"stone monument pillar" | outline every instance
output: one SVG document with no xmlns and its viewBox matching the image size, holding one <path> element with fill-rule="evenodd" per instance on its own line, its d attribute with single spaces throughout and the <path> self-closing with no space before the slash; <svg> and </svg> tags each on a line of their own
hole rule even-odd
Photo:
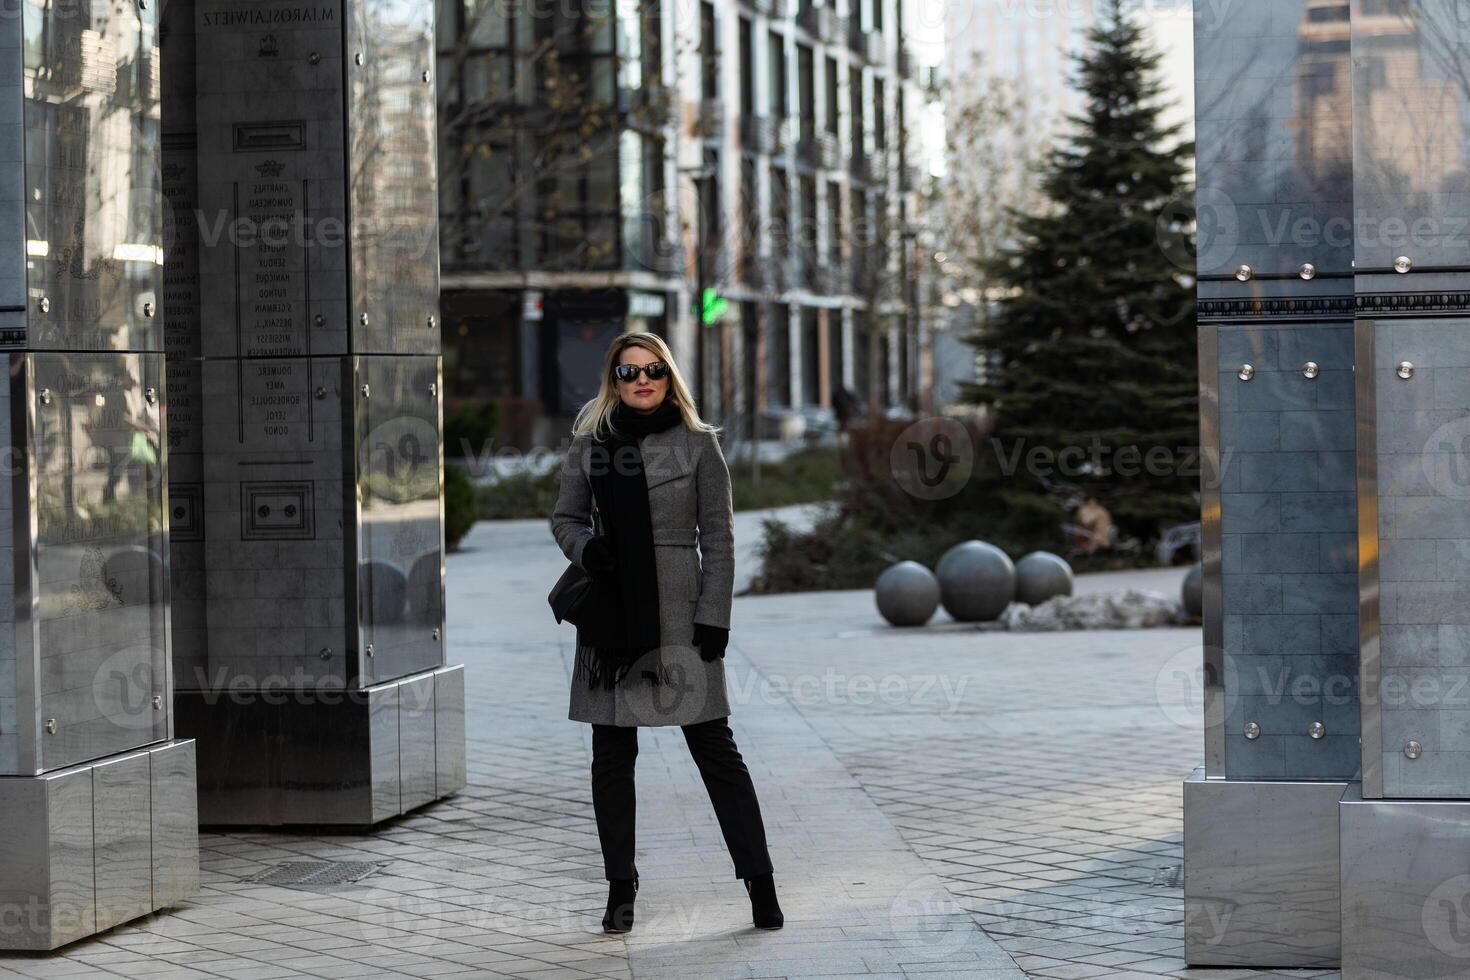
<svg viewBox="0 0 1470 980">
<path fill-rule="evenodd" d="M 169 307 L 169 380 L 189 406 L 171 419 L 174 616 L 178 725 L 199 741 L 200 819 L 205 824 L 372 824 L 450 794 L 465 784 L 462 670 L 447 665 L 443 589 L 443 516 L 433 4 L 380 0 L 242 4 L 228 0 L 171 0 L 165 19 L 165 175 L 177 231 L 166 270 L 182 301 Z"/>
<path fill-rule="evenodd" d="M 1338 802 L 1358 771 L 1358 558 L 1354 397 L 1352 87 L 1347 0 L 1241 0 L 1225 6 L 1200 0 L 1195 6 L 1201 424 L 1206 471 L 1203 480 L 1205 765 L 1185 781 L 1185 956 L 1191 965 L 1314 967 L 1335 966 L 1339 955 Z"/>
<path fill-rule="evenodd" d="M 165 428 L 167 399 L 160 311 L 163 259 L 159 162 L 159 61 L 154 10 L 143 3 L 55 5 L 26 0 L 0 16 L 0 344 L 9 373 L 0 395 L 6 472 L 0 482 L 0 586 L 0 688 L 0 950 L 49 950 L 182 900 L 199 889 L 194 742 L 175 738 L 170 669 L 169 565 Z"/>
<path fill-rule="evenodd" d="M 1448 0 L 1416 0 L 1383 7 L 1355 4 L 1352 23 L 1355 187 L 1360 529 L 1362 553 L 1362 781 L 1343 798 L 1341 823 L 1344 978 L 1470 976 L 1470 940 L 1465 917 L 1470 908 L 1470 831 L 1470 231 L 1470 171 L 1464 150 L 1470 117 L 1470 4 Z"/>
<path fill-rule="evenodd" d="M 1204 0 L 1196 4 L 1203 430 L 1225 459 L 1218 491 L 1204 488 L 1211 557 L 1207 563 L 1206 766 L 1185 785 L 1186 943 L 1190 963 L 1264 966 L 1331 965 L 1339 956 L 1344 979 L 1470 976 L 1470 533 L 1470 155 L 1470 4 L 1462 0 L 1243 0 L 1226 11 Z M 1347 355 L 1342 337 L 1350 322 L 1352 391 L 1322 385 Z M 1289 682 L 1305 673 L 1324 697 L 1320 709 Z M 1349 617 L 1341 592 L 1350 582 L 1355 608 Z M 1349 693 L 1357 697 L 1326 701 L 1332 684 Z M 1355 480 L 1337 463 L 1351 449 Z M 1332 738 L 1361 735 L 1334 749 Z M 1300 739 L 1306 723 L 1317 745 Z"/>
</svg>

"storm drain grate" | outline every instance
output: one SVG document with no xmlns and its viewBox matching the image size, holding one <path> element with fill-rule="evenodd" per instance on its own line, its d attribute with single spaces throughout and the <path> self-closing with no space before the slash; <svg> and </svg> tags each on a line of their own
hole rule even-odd
<svg viewBox="0 0 1470 980">
<path fill-rule="evenodd" d="M 1179 888 L 1182 875 L 1182 866 L 1162 867 L 1155 871 L 1151 886 L 1171 888 Z"/>
<path fill-rule="evenodd" d="M 381 869 L 383 863 L 373 862 L 350 861 L 346 862 L 287 862 L 262 871 L 244 880 L 251 883 L 281 886 L 314 886 L 347 884 L 357 882 Z"/>
</svg>

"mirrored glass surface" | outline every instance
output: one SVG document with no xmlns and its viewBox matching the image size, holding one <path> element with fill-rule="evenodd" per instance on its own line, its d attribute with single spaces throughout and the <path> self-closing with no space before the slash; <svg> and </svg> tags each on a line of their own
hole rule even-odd
<svg viewBox="0 0 1470 980">
<path fill-rule="evenodd" d="M 371 644 L 371 655 L 363 656 L 363 677 L 370 684 L 442 665 L 443 577 L 439 379 L 439 358 L 395 356 L 359 358 L 359 379 L 370 392 L 361 409 L 358 472 L 361 507 L 361 553 L 359 575 L 364 645 Z"/>
<path fill-rule="evenodd" d="M 1348 0 L 1255 0 L 1247 3 L 1198 5 L 1195 16 L 1198 263 L 1200 276 L 1231 275 L 1240 264 L 1248 264 L 1259 274 L 1296 274 L 1306 262 L 1315 265 L 1319 276 L 1351 273 L 1353 200 L 1350 29 Z"/>
<path fill-rule="evenodd" d="M 433 5 L 411 0 L 349 0 L 349 193 L 353 351 L 359 353 L 437 353 L 440 345 L 437 324 L 439 260 L 438 251 L 435 106 L 436 88 L 433 82 Z"/>
<path fill-rule="evenodd" d="M 1389 271 L 1398 257 L 1407 256 L 1416 270 L 1443 266 L 1464 267 L 1470 260 L 1470 180 L 1465 143 L 1470 110 L 1470 22 L 1463 3 L 1452 0 L 1377 0 L 1357 5 L 1353 22 L 1354 81 L 1353 85 L 1358 272 Z M 1386 278 L 1382 287 L 1391 290 L 1423 288 L 1412 275 Z"/>
<path fill-rule="evenodd" d="M 163 738 L 166 732 L 166 546 L 162 515 L 164 460 L 161 441 L 162 355 L 39 353 L 31 356 L 34 373 L 36 553 L 39 678 L 42 719 L 56 721 L 40 735 L 42 764 L 48 770 L 118 752 Z"/>
<path fill-rule="evenodd" d="M 25 115 L 25 244 L 30 314 L 28 343 L 33 349 L 158 350 L 161 342 L 159 307 L 163 261 L 163 218 L 159 164 L 160 103 L 155 4 L 59 3 L 23 0 Z"/>
</svg>

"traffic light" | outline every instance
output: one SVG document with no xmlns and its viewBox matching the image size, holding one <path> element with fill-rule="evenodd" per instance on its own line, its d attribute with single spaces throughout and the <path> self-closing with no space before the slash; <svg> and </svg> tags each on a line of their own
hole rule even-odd
<svg viewBox="0 0 1470 980">
<path fill-rule="evenodd" d="M 703 325 L 712 325 L 720 321 L 728 306 L 728 301 L 717 293 L 715 289 L 706 287 L 702 292 L 701 317 Z"/>
</svg>

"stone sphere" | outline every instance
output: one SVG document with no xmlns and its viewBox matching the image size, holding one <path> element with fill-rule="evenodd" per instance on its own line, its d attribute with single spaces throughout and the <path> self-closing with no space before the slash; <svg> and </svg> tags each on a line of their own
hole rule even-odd
<svg viewBox="0 0 1470 980">
<path fill-rule="evenodd" d="M 1181 591 L 1181 597 L 1184 610 L 1190 617 L 1202 617 L 1202 597 L 1203 571 L 1201 563 L 1196 563 L 1185 576 Z"/>
<path fill-rule="evenodd" d="M 938 580 L 928 568 L 915 561 L 901 561 L 885 569 L 878 577 L 875 588 L 875 596 L 879 613 L 891 624 L 897 626 L 918 626 L 927 622 L 938 607 L 940 599 L 940 588 Z"/>
<path fill-rule="evenodd" d="M 936 568 L 943 608 L 957 621 L 986 621 L 996 619 L 1014 599 L 1016 587 L 1016 569 L 1010 558 L 996 546 L 975 539 L 956 544 L 943 555 Z"/>
<path fill-rule="evenodd" d="M 1016 563 L 1016 601 L 1032 606 L 1038 605 L 1055 596 L 1070 596 L 1073 591 L 1073 573 L 1068 563 L 1058 555 L 1041 550 L 1027 554 Z"/>
</svg>

